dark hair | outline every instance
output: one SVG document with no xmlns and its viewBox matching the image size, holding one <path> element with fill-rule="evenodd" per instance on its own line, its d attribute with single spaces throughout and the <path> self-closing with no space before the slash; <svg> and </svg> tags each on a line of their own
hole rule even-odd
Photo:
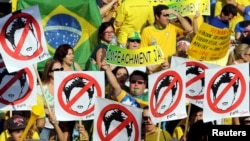
<svg viewBox="0 0 250 141">
<path fill-rule="evenodd" d="M 170 8 L 166 5 L 158 4 L 160 5 L 154 6 L 153 11 L 154 9 L 154 15 L 156 18 L 156 16 L 160 17 L 162 10 L 166 10 Z"/>
<path fill-rule="evenodd" d="M 189 67 L 186 71 L 186 75 L 191 74 L 197 75 L 197 76 L 203 72 L 201 71 L 200 71 L 198 66 L 193 66 Z M 201 80 L 201 83 L 204 88 L 205 82 L 205 78 L 203 77 L 199 80 Z"/>
<path fill-rule="evenodd" d="M 232 4 L 227 4 L 225 5 L 224 5 L 221 11 L 221 14 L 222 12 L 225 16 L 229 16 L 231 13 L 234 17 L 235 16 L 237 15 L 237 11 L 236 6 L 235 6 Z"/>
<path fill-rule="evenodd" d="M 113 22 L 103 22 L 100 26 L 98 32 L 98 42 L 100 43 L 103 38 L 103 34 L 106 29 L 111 26 L 114 30 L 114 27 L 112 23 Z"/>
<path fill-rule="evenodd" d="M 187 141 L 207 141 L 207 137 L 209 134 L 212 128 L 213 124 L 210 122 L 204 123 L 203 120 L 198 120 L 198 121 L 191 125 L 191 126 L 187 135 Z"/>
<path fill-rule="evenodd" d="M 62 63 L 63 62 L 63 58 L 68 54 L 68 50 L 71 49 L 73 51 L 74 51 L 72 47 L 68 44 L 63 44 L 59 45 L 55 52 L 54 57 L 54 59 L 58 60 Z"/>
<path fill-rule="evenodd" d="M 129 75 L 128 71 L 126 67 L 118 66 L 116 67 L 112 70 L 112 72 L 115 76 L 117 72 L 117 71 L 121 69 L 125 69 L 128 75 Z"/>
<path fill-rule="evenodd" d="M 54 64 L 58 62 L 60 63 L 60 61 L 55 59 L 48 59 L 50 60 L 46 60 L 48 61 L 46 62 L 44 70 L 42 76 L 41 80 L 43 84 L 47 84 L 50 80 L 51 76 L 49 74 Z"/>
<path fill-rule="evenodd" d="M 138 75 L 142 77 L 143 77 L 144 82 L 145 80 L 146 87 L 148 87 L 148 74 L 142 71 L 138 70 L 134 70 L 130 75 L 129 78 L 129 82 L 134 75 Z"/>
<path fill-rule="evenodd" d="M 226 72 L 222 75 L 221 75 L 220 79 L 217 83 L 213 84 L 212 88 L 213 94 L 213 99 L 216 99 L 217 92 L 219 88 L 219 86 L 223 83 L 230 83 L 233 78 L 234 77 L 231 77 L 229 72 Z M 236 82 L 233 83 L 233 88 L 234 94 L 236 93 L 239 86 L 239 77 L 236 81 Z"/>
</svg>

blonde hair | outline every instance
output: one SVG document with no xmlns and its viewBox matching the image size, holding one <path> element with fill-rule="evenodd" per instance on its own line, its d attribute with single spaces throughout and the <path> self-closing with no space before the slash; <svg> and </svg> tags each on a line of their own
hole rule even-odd
<svg viewBox="0 0 250 141">
<path fill-rule="evenodd" d="M 246 54 L 248 50 L 249 48 L 250 50 L 250 46 L 247 44 L 244 43 L 240 44 L 234 48 L 229 55 L 227 65 L 235 64 L 234 63 L 235 61 L 239 59 L 242 59 L 242 56 L 240 55 Z"/>
</svg>

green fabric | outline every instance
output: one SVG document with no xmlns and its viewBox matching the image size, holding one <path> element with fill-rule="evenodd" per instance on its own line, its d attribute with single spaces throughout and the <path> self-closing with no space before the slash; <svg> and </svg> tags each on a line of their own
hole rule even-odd
<svg viewBox="0 0 250 141">
<path fill-rule="evenodd" d="M 99 10 L 95 0 L 18 0 L 17 7 L 18 10 L 27 8 L 31 6 L 38 5 L 42 21 L 43 28 L 48 49 L 52 57 L 55 51 L 59 44 L 67 43 L 71 45 L 74 51 L 75 62 L 79 63 L 82 69 L 86 69 L 85 68 L 86 63 L 94 48 L 97 44 L 97 33 L 98 29 L 102 22 Z M 43 71 L 46 60 L 45 61 L 38 63 L 38 71 Z"/>
<path fill-rule="evenodd" d="M 99 67 L 97 65 L 94 61 L 94 59 L 90 58 L 89 58 L 86 64 L 86 69 L 84 70 L 95 71 L 99 71 Z"/>
</svg>

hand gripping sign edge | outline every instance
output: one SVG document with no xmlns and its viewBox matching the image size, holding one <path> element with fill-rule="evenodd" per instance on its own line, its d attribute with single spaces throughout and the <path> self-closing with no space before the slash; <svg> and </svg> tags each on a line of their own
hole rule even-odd
<svg viewBox="0 0 250 141">
<path fill-rule="evenodd" d="M 103 117 L 104 117 L 106 112 L 110 110 L 115 108 L 120 110 L 126 114 L 127 114 L 127 118 L 125 120 L 124 119 L 125 123 L 129 121 L 127 120 L 131 120 L 129 122 L 133 122 L 133 123 L 135 130 L 135 139 L 134 139 L 135 141 L 139 140 L 139 127 L 137 123 L 137 121 L 133 115 L 128 109 L 121 105 L 117 104 L 110 104 L 108 105 L 102 109 L 99 116 L 98 117 L 97 122 L 97 126 L 101 126 L 101 128 L 99 127 L 95 127 L 97 130 L 99 136 L 101 140 L 111 140 L 114 136 L 118 134 L 115 129 L 112 131 L 106 136 L 103 134 L 102 127 L 103 127 L 102 124 Z M 120 129 L 117 131 L 121 131 L 121 129 L 120 128 L 124 128 L 125 127 L 124 122 L 122 123 L 116 127 L 116 129 L 118 128 Z"/>
<path fill-rule="evenodd" d="M 206 98 L 208 106 L 212 109 L 211 110 L 217 113 L 223 114 L 231 111 L 238 107 L 243 100 L 246 94 L 246 83 L 244 77 L 241 72 L 237 69 L 232 67 L 228 67 L 220 70 L 215 74 L 214 75 L 209 82 L 207 89 L 207 93 Z M 241 84 L 241 91 L 239 95 L 239 97 L 228 109 L 224 110 L 217 109 L 213 102 L 212 101 L 211 94 L 211 90 L 212 86 L 217 78 L 225 72 L 233 73 L 239 76 L 234 76 L 236 80 L 236 77 L 240 79 L 239 80 Z M 222 98 L 226 93 L 225 91 L 225 94 L 220 94 L 219 96 Z M 231 82 L 233 80 L 232 78 Z M 217 103 L 218 105 L 218 102 Z"/>
<path fill-rule="evenodd" d="M 65 86 L 65 82 L 69 82 L 68 81 L 73 79 L 77 77 L 83 78 L 89 80 L 88 84 L 85 85 L 81 91 L 80 89 L 81 93 L 83 90 L 89 89 L 85 87 L 92 86 L 93 84 L 97 91 L 97 96 L 102 97 L 102 93 L 101 88 L 98 82 L 91 76 L 85 73 L 74 73 L 70 75 L 69 75 L 62 80 L 63 83 L 60 84 L 58 90 L 58 100 L 60 105 L 62 106 L 63 110 L 73 115 L 78 116 L 84 116 L 89 114 L 94 111 L 94 104 L 93 106 L 89 108 L 85 111 L 81 113 L 78 113 L 70 109 L 70 106 L 69 108 L 68 103 L 65 103 L 63 99 L 63 90 Z M 75 97 L 71 99 L 71 103 L 77 101 L 77 97 L 78 98 L 81 96 L 79 92 L 78 93 Z"/>
<path fill-rule="evenodd" d="M 175 79 L 172 79 L 178 81 L 178 86 L 179 86 L 178 88 L 179 92 L 177 92 L 177 97 L 176 99 L 170 108 L 169 108 L 162 114 L 157 113 L 157 109 L 154 108 L 156 108 L 154 104 L 155 97 L 154 97 L 157 86 L 157 84 L 154 85 L 152 90 L 151 94 L 153 94 L 153 96 L 151 96 L 150 101 L 150 108 L 152 109 L 151 112 L 152 110 L 152 115 L 156 117 L 157 118 L 161 118 L 159 117 L 165 116 L 169 114 L 177 107 L 181 100 L 183 88 L 183 82 L 180 75 L 175 71 L 169 70 L 168 71 L 163 73 L 159 76 L 155 82 L 159 82 L 161 81 L 163 77 L 170 76 L 174 76 Z M 160 100 L 157 105 L 163 101 L 161 100 Z M 170 87 L 171 87 L 170 84 L 167 89 Z M 166 96 L 166 94 L 165 94 L 162 96 Z M 174 82 L 172 81 L 171 83 L 172 83 Z M 173 88 L 173 84 L 172 84 L 172 86 Z M 158 99 L 160 99 L 159 97 Z"/>
</svg>

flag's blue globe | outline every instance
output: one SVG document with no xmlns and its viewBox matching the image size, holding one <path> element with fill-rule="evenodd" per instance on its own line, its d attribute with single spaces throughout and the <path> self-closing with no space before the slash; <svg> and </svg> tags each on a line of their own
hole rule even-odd
<svg viewBox="0 0 250 141">
<path fill-rule="evenodd" d="M 46 24 L 45 29 L 45 37 L 48 44 L 55 49 L 61 44 L 65 44 L 65 43 L 69 44 L 73 47 L 78 43 L 81 37 L 82 30 L 80 25 L 76 18 L 66 14 L 58 14 L 51 17 Z"/>
</svg>

